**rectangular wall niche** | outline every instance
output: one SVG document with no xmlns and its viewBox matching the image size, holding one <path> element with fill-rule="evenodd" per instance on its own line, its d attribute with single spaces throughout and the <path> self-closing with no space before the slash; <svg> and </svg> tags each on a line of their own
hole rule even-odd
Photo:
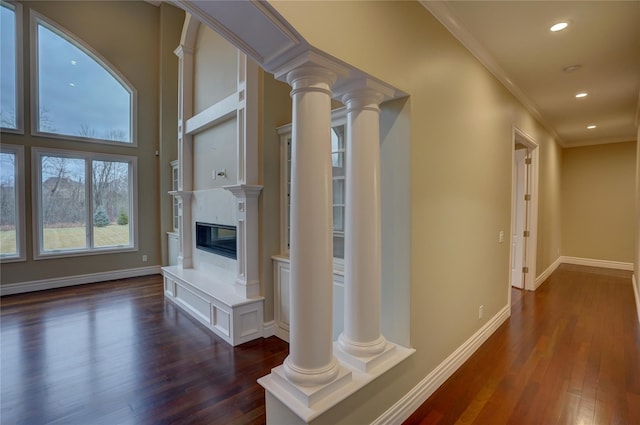
<svg viewBox="0 0 640 425">
<path fill-rule="evenodd" d="M 235 226 L 224 225 L 209 223 L 196 222 L 196 248 L 219 255 L 234 259 L 237 259 L 237 251 L 236 228 Z"/>
</svg>

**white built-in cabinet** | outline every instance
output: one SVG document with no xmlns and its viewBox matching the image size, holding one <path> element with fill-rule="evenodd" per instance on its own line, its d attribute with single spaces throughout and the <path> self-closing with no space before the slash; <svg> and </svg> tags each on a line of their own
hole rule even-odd
<svg viewBox="0 0 640 425">
<path fill-rule="evenodd" d="M 179 249 L 179 202 L 177 197 L 172 196 L 172 231 L 167 232 L 168 262 L 169 266 L 177 265 L 178 261 Z M 179 173 L 178 164 L 178 160 L 170 161 L 172 183 L 171 188 L 172 192 L 176 192 L 178 189 L 178 177 Z"/>
<path fill-rule="evenodd" d="M 332 209 L 333 213 L 334 270 L 333 277 L 333 335 L 335 340 L 343 330 L 344 310 L 344 244 L 345 202 L 347 198 L 345 189 L 346 161 L 346 152 L 345 133 L 346 117 L 344 108 L 332 111 L 331 153 L 332 157 L 333 195 Z M 289 218 L 291 184 L 290 180 L 291 170 L 291 125 L 284 125 L 277 130 L 280 136 L 281 168 L 280 176 L 281 186 L 281 215 L 280 220 L 281 236 L 281 254 L 272 257 L 274 273 L 275 308 L 274 315 L 275 326 L 274 334 L 285 341 L 289 341 L 290 273 L 289 248 L 290 216 Z"/>
<path fill-rule="evenodd" d="M 289 338 L 290 284 L 290 262 L 288 257 L 278 256 L 273 256 L 274 274 L 275 309 L 274 314 L 275 327 L 274 334 L 278 337 L 288 342 Z M 340 270 L 334 270 L 333 277 L 333 335 L 334 341 L 343 330 L 344 310 L 344 273 Z"/>
</svg>

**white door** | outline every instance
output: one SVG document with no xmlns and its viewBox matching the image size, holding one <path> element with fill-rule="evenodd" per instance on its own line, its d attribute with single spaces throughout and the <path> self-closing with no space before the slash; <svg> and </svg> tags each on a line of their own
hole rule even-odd
<svg viewBox="0 0 640 425">
<path fill-rule="evenodd" d="M 512 232 L 512 249 L 511 256 L 512 260 L 511 269 L 511 285 L 520 289 L 524 288 L 524 276 L 523 271 L 525 242 L 524 238 L 524 234 L 526 222 L 526 204 L 525 200 L 527 172 L 526 171 L 526 163 L 527 149 L 516 149 L 514 157 L 513 190 L 513 206 L 514 216 Z"/>
</svg>

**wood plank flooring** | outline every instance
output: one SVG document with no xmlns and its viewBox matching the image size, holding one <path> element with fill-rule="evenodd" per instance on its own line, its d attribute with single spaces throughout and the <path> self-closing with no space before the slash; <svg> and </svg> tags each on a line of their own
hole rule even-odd
<svg viewBox="0 0 640 425">
<path fill-rule="evenodd" d="M 232 348 L 163 298 L 161 276 L 151 276 L 5 297 L 1 298 L 0 364 L 0 420 L 1 424 L 106 424 L 264 424 L 264 391 L 255 381 L 284 360 L 289 346 L 273 336 Z M 640 424 L 640 336 L 629 273 L 566 265 L 561 267 L 535 293 L 512 290 L 512 316 L 454 375 L 407 420 L 405 424 L 577 424 Z"/>
<path fill-rule="evenodd" d="M 535 293 L 512 290 L 512 315 L 477 352 L 406 421 L 405 425 L 422 424 L 513 424 L 636 425 L 640 424 L 640 328 L 636 312 L 630 272 L 617 271 L 569 265 L 562 265 Z"/>
<path fill-rule="evenodd" d="M 161 276 L 144 277 L 3 297 L 1 303 L 0 359 L 1 363 L 0 422 L 4 424 L 79 424 L 83 425 L 106 424 L 261 424 L 265 422 L 264 391 L 255 381 L 283 362 L 288 352 L 288 344 L 276 338 L 260 339 L 233 348 L 164 299 Z"/>
</svg>

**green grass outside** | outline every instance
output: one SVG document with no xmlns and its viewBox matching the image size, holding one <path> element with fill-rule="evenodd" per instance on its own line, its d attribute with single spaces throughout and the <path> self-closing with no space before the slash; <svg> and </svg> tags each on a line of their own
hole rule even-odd
<svg viewBox="0 0 640 425">
<path fill-rule="evenodd" d="M 16 254 L 16 233 L 15 229 L 12 230 L 0 231 L 0 254 Z"/>
<path fill-rule="evenodd" d="M 44 250 L 50 250 L 80 249 L 86 247 L 85 236 L 85 229 L 82 227 L 72 227 L 68 228 L 44 228 Z M 130 244 L 129 231 L 129 225 L 121 225 L 113 224 L 105 227 L 95 227 L 94 230 L 95 247 L 104 247 Z M 0 231 L 0 253 L 4 254 L 15 253 L 16 239 L 15 230 L 8 230 L 6 231 Z"/>
</svg>

